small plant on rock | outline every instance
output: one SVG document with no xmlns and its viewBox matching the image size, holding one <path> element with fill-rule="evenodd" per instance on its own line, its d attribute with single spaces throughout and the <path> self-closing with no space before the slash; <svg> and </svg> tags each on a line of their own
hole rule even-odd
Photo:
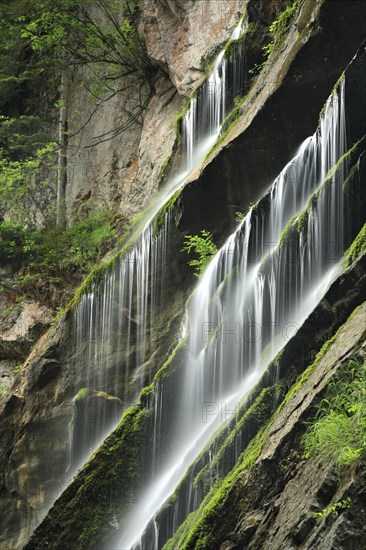
<svg viewBox="0 0 366 550">
<path fill-rule="evenodd" d="M 182 250 L 190 254 L 192 251 L 196 254 L 197 258 L 190 260 L 188 265 L 195 268 L 195 276 L 200 277 L 212 258 L 217 253 L 217 248 L 213 241 L 211 233 L 205 230 L 202 230 L 200 235 L 189 235 L 185 236 L 185 242 Z"/>
</svg>

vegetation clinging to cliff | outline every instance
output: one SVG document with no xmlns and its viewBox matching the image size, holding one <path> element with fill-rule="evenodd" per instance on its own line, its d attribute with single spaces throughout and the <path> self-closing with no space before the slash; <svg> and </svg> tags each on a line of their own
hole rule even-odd
<svg viewBox="0 0 366 550">
<path fill-rule="evenodd" d="M 79 124 L 77 111 L 68 114 L 59 133 L 59 140 L 56 144 L 55 129 L 67 104 L 67 91 L 70 72 L 89 91 L 93 104 L 92 117 L 102 103 L 119 94 L 131 91 L 130 117 L 122 125 L 95 138 L 92 145 L 105 141 L 126 130 L 140 119 L 149 99 L 149 86 L 155 69 L 147 55 L 145 47 L 138 34 L 139 6 L 135 0 L 85 0 L 81 2 L 74 0 L 20 0 L 0 5 L 0 60 L 2 68 L 0 75 L 0 165 L 1 169 L 0 190 L 1 207 L 0 213 L 27 225 L 53 225 L 55 216 L 56 181 L 61 169 L 55 153 L 65 147 L 62 155 L 66 163 L 67 140 L 84 129 Z"/>
<path fill-rule="evenodd" d="M 212 234 L 206 230 L 202 230 L 200 235 L 189 235 L 185 236 L 185 242 L 182 250 L 189 254 L 193 251 L 198 257 L 188 262 L 190 266 L 195 268 L 195 276 L 200 277 L 217 251 L 217 246 L 213 243 Z"/>
<path fill-rule="evenodd" d="M 345 267 L 349 267 L 364 251 L 366 248 L 366 223 L 362 228 L 354 241 L 350 247 L 346 254 Z"/>
<path fill-rule="evenodd" d="M 65 289 L 71 290 L 90 270 L 117 241 L 117 234 L 112 221 L 107 212 L 95 212 L 68 229 L 50 228 L 46 230 L 28 229 L 20 224 L 11 222 L 0 222 L 0 234 L 1 252 L 0 265 L 10 264 L 18 270 L 14 285 L 19 294 L 25 294 L 43 300 L 55 301 L 55 305 L 62 305 L 68 296 Z M 59 279 L 62 272 L 62 281 Z"/>
<path fill-rule="evenodd" d="M 319 405 L 316 419 L 310 424 L 303 438 L 303 443 L 306 458 L 316 454 L 323 461 L 333 460 L 339 468 L 349 466 L 358 461 L 366 459 L 366 362 L 362 362 L 353 360 L 348 363 L 346 368 L 342 369 L 341 375 L 330 383 L 327 395 Z"/>
</svg>

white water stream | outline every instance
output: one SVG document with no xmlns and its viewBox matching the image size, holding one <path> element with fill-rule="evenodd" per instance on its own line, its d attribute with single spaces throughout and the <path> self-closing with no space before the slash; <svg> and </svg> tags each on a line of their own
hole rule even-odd
<svg viewBox="0 0 366 550">
<path fill-rule="evenodd" d="M 329 98 L 317 132 L 303 143 L 297 154 L 273 183 L 269 196 L 260 203 L 260 207 L 253 208 L 215 256 L 200 281 L 188 305 L 183 333 L 188 336 L 186 361 L 182 385 L 176 389 L 175 404 L 177 414 L 172 417 L 173 426 L 170 437 L 174 443 L 162 460 L 157 447 L 155 457 L 159 468 L 151 483 L 145 487 L 138 501 L 122 521 L 119 532 L 123 534 L 117 544 L 119 549 L 136 548 L 147 550 L 160 547 L 157 512 L 175 489 L 192 461 L 204 447 L 223 419 L 228 418 L 242 398 L 256 383 L 268 364 L 308 316 L 339 271 L 339 262 L 344 252 L 344 215 L 343 182 L 348 170 L 345 161 L 322 186 L 328 172 L 346 152 L 346 132 L 343 81 L 338 91 Z M 155 414 L 157 418 L 167 418 L 171 413 L 166 402 L 171 402 L 172 396 L 166 396 L 162 384 L 155 391 Z M 306 208 L 309 197 L 313 197 L 306 216 L 293 219 L 293 230 L 283 233 L 290 218 Z M 150 435 L 157 446 L 164 435 L 158 432 L 161 421 L 155 423 L 157 433 Z M 154 529 L 142 536 L 150 521 L 154 521 Z M 194 509 L 193 504 L 187 513 Z"/>
<path fill-rule="evenodd" d="M 234 106 L 234 98 L 243 93 L 244 73 L 241 54 L 229 64 L 225 58 L 223 49 L 215 62 L 211 74 L 199 89 L 184 118 L 182 128 L 183 165 L 181 173 L 170 178 L 152 205 L 148 209 L 145 218 L 135 231 L 135 244 L 128 254 L 116 262 L 116 266 L 105 274 L 102 281 L 93 284 L 92 289 L 82 296 L 76 315 L 78 368 L 75 395 L 82 387 L 122 398 L 123 409 L 136 398 L 146 381 L 145 363 L 153 352 L 151 348 L 154 319 L 164 305 L 166 247 L 169 227 L 167 218 L 164 228 L 158 235 L 154 235 L 153 220 L 161 208 L 187 181 L 191 173 L 197 169 L 218 138 L 225 116 Z M 106 401 L 106 407 L 101 409 L 94 400 L 82 409 L 82 418 L 75 418 L 73 424 L 70 474 L 83 464 L 120 420 L 120 408 L 115 400 L 115 411 L 107 413 L 107 407 L 111 408 L 110 401 Z M 235 41 L 241 36 L 246 24 L 242 19 L 229 39 Z M 131 399 L 131 377 L 132 373 L 134 390 Z M 83 404 L 78 399 L 75 404 L 79 407 Z M 126 351 L 137 350 L 129 356 Z"/>
</svg>

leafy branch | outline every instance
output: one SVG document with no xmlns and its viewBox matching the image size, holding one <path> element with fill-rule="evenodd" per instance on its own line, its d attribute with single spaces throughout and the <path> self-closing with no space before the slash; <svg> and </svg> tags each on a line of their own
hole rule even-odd
<svg viewBox="0 0 366 550">
<path fill-rule="evenodd" d="M 195 276 L 200 277 L 217 251 L 217 247 L 213 241 L 212 234 L 206 230 L 202 230 L 200 235 L 189 235 L 185 236 L 185 241 L 182 250 L 190 254 L 194 252 L 198 258 L 193 259 L 188 262 L 188 265 L 195 268 Z"/>
</svg>

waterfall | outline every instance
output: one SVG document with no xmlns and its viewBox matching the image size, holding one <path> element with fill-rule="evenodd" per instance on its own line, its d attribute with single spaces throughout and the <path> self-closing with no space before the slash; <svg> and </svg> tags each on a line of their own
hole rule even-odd
<svg viewBox="0 0 366 550">
<path fill-rule="evenodd" d="M 296 331 L 319 301 L 341 268 L 340 262 L 346 246 L 345 229 L 346 208 L 343 185 L 348 173 L 344 98 L 345 80 L 327 101 L 316 133 L 304 141 L 296 155 L 275 180 L 269 192 L 248 214 L 211 261 L 188 304 L 182 334 L 187 341 L 186 359 L 181 376 L 182 384 L 175 388 L 175 395 L 168 395 L 163 384 L 157 385 L 153 399 L 156 420 L 151 440 L 154 446 L 153 460 L 159 467 L 139 499 L 121 523 L 118 547 L 145 550 L 160 548 L 178 527 L 177 516 L 185 517 L 200 505 L 195 491 L 190 491 L 188 502 L 182 503 L 183 513 L 175 507 L 171 530 L 163 540 L 159 526 L 159 511 L 180 482 L 192 461 L 197 457 L 220 425 L 234 414 L 245 396 L 262 375 L 266 367 Z M 172 401 L 176 409 L 174 416 L 169 406 Z M 170 444 L 165 441 L 169 433 Z"/>
<path fill-rule="evenodd" d="M 224 119 L 234 108 L 236 98 L 241 98 L 245 92 L 247 80 L 247 75 L 245 69 L 245 58 L 242 51 L 244 41 L 236 48 L 233 62 L 227 58 L 225 49 L 221 51 L 214 63 L 210 74 L 191 101 L 182 125 L 182 130 L 185 156 L 188 170 L 202 155 L 202 149 L 209 151 L 219 137 Z M 229 40 L 229 44 L 238 40 L 246 29 L 246 21 L 243 17 L 234 30 Z"/>
<path fill-rule="evenodd" d="M 187 180 L 189 174 L 197 168 L 210 150 L 219 136 L 225 116 L 235 106 L 234 98 L 244 93 L 245 79 L 243 48 L 239 45 L 231 60 L 226 59 L 224 50 L 219 54 L 207 79 L 199 88 L 188 109 L 182 122 L 182 142 L 183 160 L 181 172 L 169 179 L 155 202 L 149 207 L 145 218 L 135 232 L 135 243 L 128 254 L 118 259 L 114 267 L 105 273 L 102 279 L 82 296 L 76 314 L 76 355 L 78 359 L 71 440 L 72 444 L 71 454 L 70 475 L 86 460 L 118 422 L 122 411 L 136 399 L 143 386 L 149 383 L 153 375 L 147 362 L 152 353 L 151 344 L 155 318 L 164 306 L 164 294 L 165 282 L 168 272 L 165 263 L 167 242 L 169 230 L 169 215 L 165 215 L 165 224 L 158 236 L 154 234 L 153 221 L 160 209 Z M 244 17 L 236 27 L 230 38 L 231 43 L 236 41 L 243 35 L 246 25 Z"/>
</svg>

